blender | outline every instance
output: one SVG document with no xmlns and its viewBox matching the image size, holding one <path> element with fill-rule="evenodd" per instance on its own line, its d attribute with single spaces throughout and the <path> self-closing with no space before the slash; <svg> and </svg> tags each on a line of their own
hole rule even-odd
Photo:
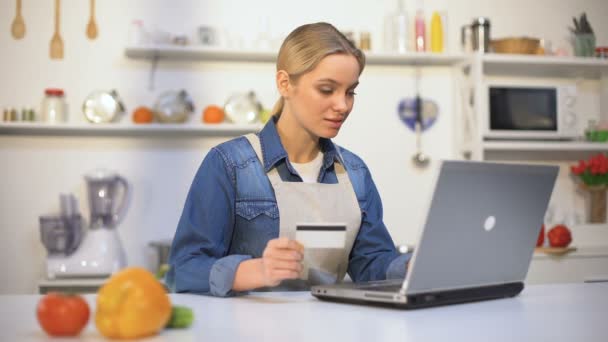
<svg viewBox="0 0 608 342">
<path fill-rule="evenodd" d="M 46 263 L 47 269 L 47 275 L 48 279 L 63 278 L 88 277 L 97 278 L 106 277 L 126 266 L 126 256 L 121 242 L 117 232 L 117 227 L 125 216 L 130 196 L 130 187 L 127 181 L 120 175 L 101 169 L 86 175 L 87 188 L 90 212 L 89 228 L 81 242 L 77 239 L 80 235 L 74 228 L 76 224 L 70 224 L 77 215 L 61 216 L 63 224 L 57 223 L 43 225 L 43 217 L 41 217 L 41 234 L 43 242 L 48 252 Z M 64 243 L 65 236 L 69 236 L 69 244 Z M 69 246 L 69 248 L 56 248 L 58 247 Z"/>
</svg>

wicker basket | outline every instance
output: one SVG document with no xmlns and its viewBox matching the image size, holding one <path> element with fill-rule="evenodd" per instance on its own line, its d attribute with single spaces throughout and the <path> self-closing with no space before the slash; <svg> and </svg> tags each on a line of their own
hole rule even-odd
<svg viewBox="0 0 608 342">
<path fill-rule="evenodd" d="M 537 54 L 540 46 L 540 41 L 539 39 L 523 37 L 519 37 L 515 38 L 507 38 L 492 40 L 490 44 L 493 51 L 497 53 L 516 54 Z"/>
</svg>

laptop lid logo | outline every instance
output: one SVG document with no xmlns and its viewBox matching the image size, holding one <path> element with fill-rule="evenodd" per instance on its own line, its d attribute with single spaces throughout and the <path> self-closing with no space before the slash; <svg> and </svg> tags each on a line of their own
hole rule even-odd
<svg viewBox="0 0 608 342">
<path fill-rule="evenodd" d="M 491 216 L 487 217 L 484 223 L 484 227 L 485 231 L 490 231 L 495 227 L 496 221 L 495 217 L 494 216 Z"/>
</svg>

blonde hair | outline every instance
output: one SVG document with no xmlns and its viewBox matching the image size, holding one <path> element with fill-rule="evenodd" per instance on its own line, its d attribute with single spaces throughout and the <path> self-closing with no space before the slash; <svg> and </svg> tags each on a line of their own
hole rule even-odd
<svg viewBox="0 0 608 342">
<path fill-rule="evenodd" d="M 354 44 L 332 25 L 328 23 L 321 22 L 303 25 L 295 29 L 286 37 L 281 46 L 278 55 L 276 67 L 277 71 L 282 70 L 286 71 L 290 77 L 290 81 L 295 83 L 300 76 L 314 69 L 324 57 L 334 54 L 342 54 L 351 55 L 355 57 L 359 65 L 359 74 L 361 74 L 365 65 L 365 56 L 362 51 L 354 46 Z M 284 103 L 282 96 L 276 103 L 272 111 L 272 115 L 280 115 L 283 109 Z"/>
</svg>

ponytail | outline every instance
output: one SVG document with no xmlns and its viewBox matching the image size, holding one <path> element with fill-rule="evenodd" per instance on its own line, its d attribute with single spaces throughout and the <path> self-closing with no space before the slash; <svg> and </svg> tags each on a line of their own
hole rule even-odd
<svg viewBox="0 0 608 342">
<path fill-rule="evenodd" d="M 275 104 L 271 112 L 271 115 L 279 117 L 280 115 L 283 110 L 284 105 L 284 101 L 283 97 L 280 97 Z"/>
</svg>

